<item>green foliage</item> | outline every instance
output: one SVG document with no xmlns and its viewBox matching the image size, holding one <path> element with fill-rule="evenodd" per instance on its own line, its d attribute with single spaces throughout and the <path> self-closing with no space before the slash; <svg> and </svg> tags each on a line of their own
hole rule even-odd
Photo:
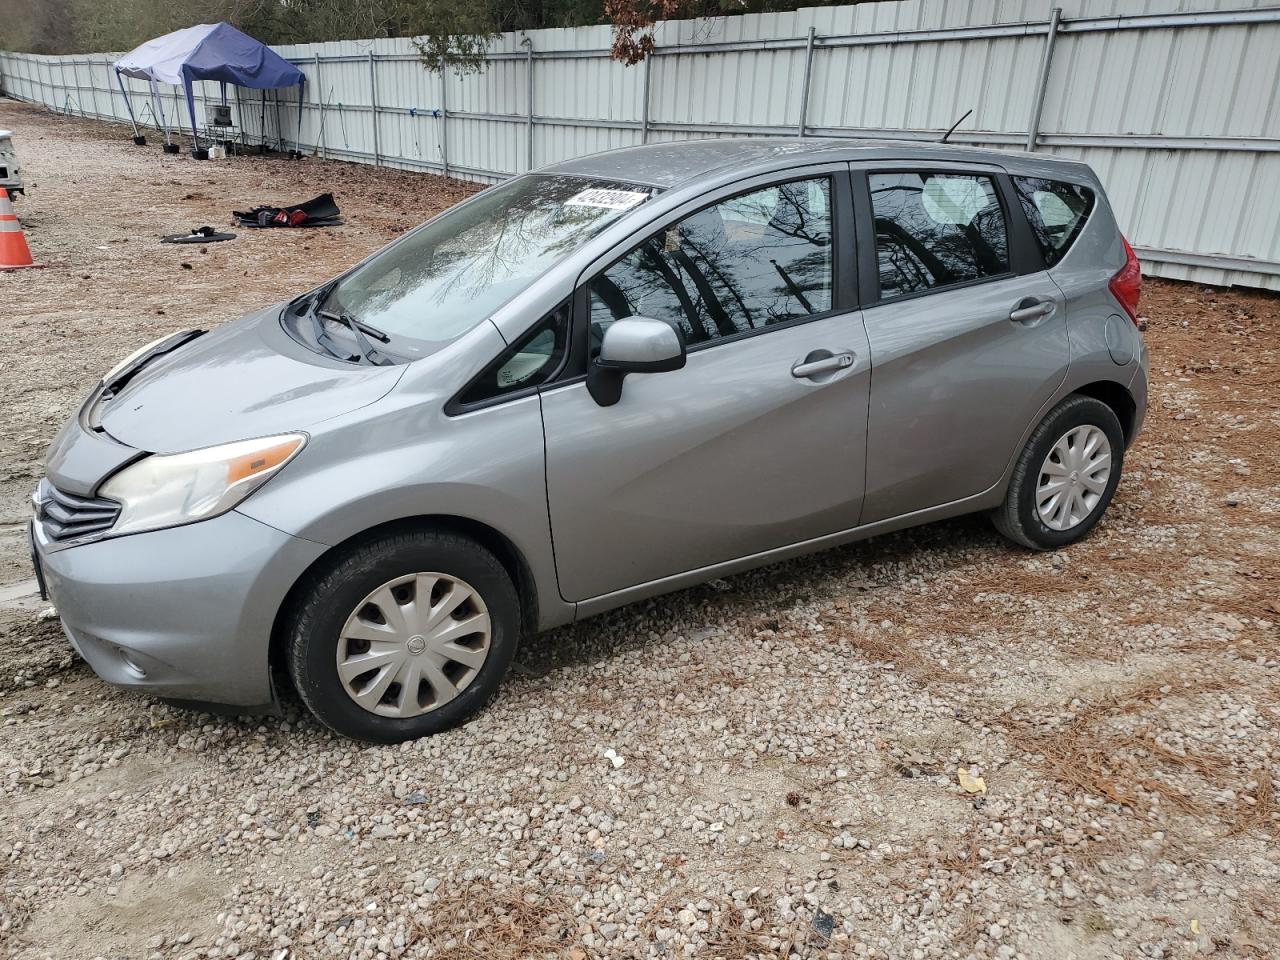
<svg viewBox="0 0 1280 960">
<path fill-rule="evenodd" d="M 730 15 L 820 5 L 820 0 L 593 0 L 0 0 L 0 49 L 49 53 L 124 52 L 151 38 L 189 25 L 225 20 L 268 44 L 388 37 L 412 37 L 425 67 L 434 71 L 448 66 L 462 73 L 483 69 L 482 55 L 488 42 L 500 32 L 606 23 L 643 35 L 654 18 Z"/>
</svg>

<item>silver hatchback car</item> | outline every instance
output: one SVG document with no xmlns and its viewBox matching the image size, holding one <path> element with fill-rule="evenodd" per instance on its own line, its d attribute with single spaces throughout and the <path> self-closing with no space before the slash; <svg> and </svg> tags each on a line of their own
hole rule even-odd
<svg viewBox="0 0 1280 960">
<path fill-rule="evenodd" d="M 899 528 L 980 510 L 1024 548 L 1051 549 L 1080 540 L 1102 518 L 1146 409 L 1146 358 L 1137 315 L 1140 269 L 1089 166 L 1060 159 L 891 141 L 718 139 L 624 149 L 555 165 L 480 192 L 315 290 L 212 331 L 180 332 L 141 349 L 108 373 L 52 443 L 31 526 L 34 560 L 74 647 L 106 681 L 177 700 L 249 710 L 276 703 L 275 678 L 287 676 L 316 717 L 343 735 L 389 743 L 442 730 L 470 718 L 496 691 L 522 636 L 694 583 Z"/>
</svg>

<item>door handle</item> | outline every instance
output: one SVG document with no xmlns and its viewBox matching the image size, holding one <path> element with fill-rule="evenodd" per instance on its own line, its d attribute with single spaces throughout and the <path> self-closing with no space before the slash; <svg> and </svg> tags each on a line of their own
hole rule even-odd
<svg viewBox="0 0 1280 960">
<path fill-rule="evenodd" d="M 824 374 L 838 371 L 852 366 L 855 360 L 854 354 L 846 352 L 813 359 L 807 357 L 802 361 L 798 361 L 791 369 L 792 376 L 798 378 L 810 378 Z"/>
<path fill-rule="evenodd" d="M 1025 323 L 1049 316 L 1056 310 L 1056 303 L 1051 299 L 1045 299 L 1025 298 L 1009 315 L 1010 320 L 1019 323 Z"/>
</svg>

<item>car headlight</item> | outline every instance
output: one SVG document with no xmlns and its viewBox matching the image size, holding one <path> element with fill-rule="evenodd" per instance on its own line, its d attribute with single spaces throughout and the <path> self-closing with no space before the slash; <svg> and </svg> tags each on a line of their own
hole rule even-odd
<svg viewBox="0 0 1280 960">
<path fill-rule="evenodd" d="M 156 339 L 131 353 L 113 367 L 102 379 L 102 383 L 110 383 L 118 373 L 125 369 L 137 359 L 173 336 L 173 334 L 167 334 Z"/>
<path fill-rule="evenodd" d="M 99 494 L 122 503 L 121 513 L 110 531 L 114 534 L 133 533 L 184 524 L 213 517 L 230 510 L 289 462 L 305 446 L 306 436 L 301 434 L 286 434 L 225 444 L 173 455 L 150 455 L 115 474 L 100 489 Z"/>
</svg>

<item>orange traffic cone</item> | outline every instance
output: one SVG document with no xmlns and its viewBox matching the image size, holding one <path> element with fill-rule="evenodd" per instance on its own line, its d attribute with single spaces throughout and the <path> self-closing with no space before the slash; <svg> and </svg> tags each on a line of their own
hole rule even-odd
<svg viewBox="0 0 1280 960">
<path fill-rule="evenodd" d="M 40 266 L 34 263 L 11 203 L 7 190 L 0 186 L 0 270 L 10 270 Z"/>
</svg>

